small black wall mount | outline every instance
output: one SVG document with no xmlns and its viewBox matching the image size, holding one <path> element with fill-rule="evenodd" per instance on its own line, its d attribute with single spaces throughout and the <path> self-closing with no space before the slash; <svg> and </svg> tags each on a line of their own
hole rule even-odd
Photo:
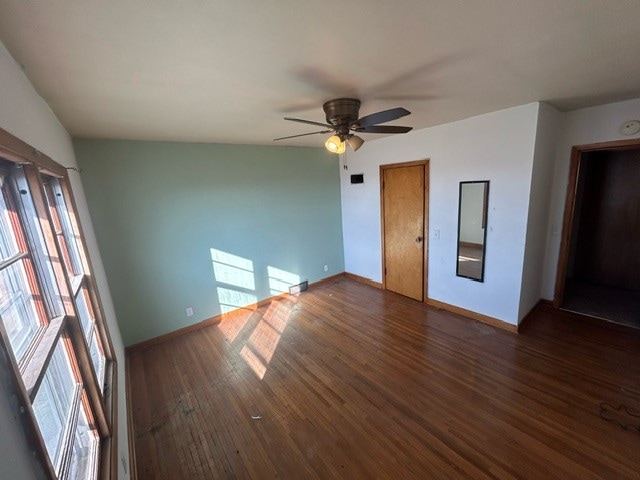
<svg viewBox="0 0 640 480">
<path fill-rule="evenodd" d="M 351 184 L 360 184 L 364 183 L 364 175 L 362 174 L 353 174 L 350 176 Z"/>
</svg>

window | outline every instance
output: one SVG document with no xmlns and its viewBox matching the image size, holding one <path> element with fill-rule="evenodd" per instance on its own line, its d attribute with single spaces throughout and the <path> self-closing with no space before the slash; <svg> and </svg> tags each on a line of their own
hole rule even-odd
<svg viewBox="0 0 640 480">
<path fill-rule="evenodd" d="M 68 208 L 61 182 L 59 178 L 43 175 L 44 189 L 48 207 L 55 234 L 58 239 L 62 256 L 68 273 L 77 314 L 83 330 L 86 345 L 90 352 L 92 362 L 100 390 L 103 391 L 105 356 L 97 332 L 97 324 L 89 293 L 86 262 L 81 252 L 81 241 L 73 212 Z"/>
<path fill-rule="evenodd" d="M 48 167 L 45 171 L 36 164 L 21 164 L 2 158 L 2 147 L 0 143 L 0 346 L 9 350 L 16 376 L 16 384 L 23 400 L 35 448 L 51 478 L 70 479 L 110 478 L 115 450 L 112 446 L 115 406 L 110 388 L 115 381 L 115 362 L 98 297 L 64 169 Z"/>
<path fill-rule="evenodd" d="M 73 412 L 81 386 L 74 377 L 70 359 L 63 345 L 58 341 L 43 380 L 33 403 L 33 409 L 50 458 L 53 464 L 60 470 L 59 466 L 62 458 L 64 440 L 66 436 L 65 432 L 72 423 Z"/>
</svg>

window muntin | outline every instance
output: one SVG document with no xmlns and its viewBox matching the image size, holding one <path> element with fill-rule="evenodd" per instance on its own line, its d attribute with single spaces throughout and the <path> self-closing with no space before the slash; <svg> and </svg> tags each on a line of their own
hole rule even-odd
<svg viewBox="0 0 640 480">
<path fill-rule="evenodd" d="M 0 196 L 0 207 L 1 211 L 0 218 L 0 261 L 7 260 L 21 253 L 18 246 L 17 240 L 15 236 L 13 223 L 15 219 L 12 221 L 12 213 L 7 204 L 5 197 L 5 193 L 6 189 L 3 188 L 3 192 Z M 4 184 L 5 177 L 0 177 L 0 185 Z"/>
<path fill-rule="evenodd" d="M 33 266 L 32 258 L 25 239 L 23 225 L 17 211 L 14 207 L 12 185 L 11 178 L 8 174 L 9 168 L 3 167 L 1 180 L 2 188 L 0 196 L 0 249 L 3 258 L 0 264 L 0 316 L 5 326 L 13 352 L 19 364 L 23 363 L 31 345 L 48 320 L 42 300 L 42 295 Z"/>
<path fill-rule="evenodd" d="M 94 478 L 97 466 L 97 450 L 99 443 L 99 438 L 95 429 L 89 423 L 84 410 L 80 410 L 75 434 L 73 440 L 73 444 L 68 479 L 75 479 Z"/>
<path fill-rule="evenodd" d="M 92 330 L 92 326 L 94 322 L 94 317 L 90 308 L 90 304 L 87 302 L 86 293 L 84 288 L 80 288 L 78 292 L 75 296 L 76 307 L 77 309 L 85 340 L 89 346 L 90 337 Z"/>
<path fill-rule="evenodd" d="M 88 293 L 83 286 L 78 291 L 75 298 L 77 309 L 85 340 L 87 344 L 96 376 L 98 380 L 101 392 L 104 393 L 104 381 L 106 362 L 104 351 L 98 333 L 92 308 L 88 298 Z"/>
<path fill-rule="evenodd" d="M 102 345 L 96 330 L 94 326 L 89 349 L 91 358 L 101 392 L 104 393 L 104 382 L 106 361 Z"/>
<path fill-rule="evenodd" d="M 92 363 L 102 394 L 104 389 L 104 373 L 106 360 L 101 343 L 95 331 L 95 316 L 86 286 L 86 277 L 84 271 L 81 254 L 82 242 L 80 235 L 76 232 L 71 216 L 72 214 L 68 208 L 63 189 L 59 179 L 52 177 L 46 177 L 45 186 L 46 197 L 52 220 L 68 273 L 71 281 L 76 309 L 83 331 L 84 337 L 92 359 Z"/>
<path fill-rule="evenodd" d="M 0 270 L 0 314 L 9 338 L 12 349 L 17 360 L 21 363 L 31 343 L 37 335 L 41 328 L 44 320 L 38 311 L 36 300 L 38 292 L 34 292 L 27 278 L 26 259 L 22 259 Z"/>
<path fill-rule="evenodd" d="M 45 190 L 48 204 L 52 212 L 52 219 L 60 242 L 68 272 L 73 276 L 78 275 L 84 275 L 84 271 L 80 251 L 81 248 L 79 235 L 74 230 L 69 210 L 68 210 L 60 182 L 57 178 L 49 177 Z"/>
<path fill-rule="evenodd" d="M 85 341 L 89 350 L 93 366 L 100 389 L 101 393 L 104 393 L 104 379 L 105 375 L 106 359 L 96 326 L 95 317 L 88 294 L 86 287 L 81 285 L 74 297 L 77 311 L 82 328 Z"/>
<path fill-rule="evenodd" d="M 29 185 L 24 173 L 24 168 L 20 166 L 15 166 L 12 171 L 11 178 L 11 187 L 13 196 L 16 200 L 17 212 L 20 218 L 15 221 L 20 223 L 24 233 L 20 232 L 18 239 L 18 245 L 22 244 L 22 251 L 29 251 L 35 266 L 39 273 L 38 278 L 44 286 L 44 299 L 51 318 L 64 314 L 64 308 L 52 263 L 57 254 L 49 251 L 40 226 L 40 216 L 36 211 Z"/>
<path fill-rule="evenodd" d="M 79 392 L 80 385 L 75 379 L 68 355 L 63 344 L 59 341 L 56 346 L 42 383 L 36 395 L 32 406 L 35 415 L 50 458 L 58 474 L 59 473 L 61 452 L 63 451 L 65 429 L 70 422 L 75 399 Z"/>
</svg>

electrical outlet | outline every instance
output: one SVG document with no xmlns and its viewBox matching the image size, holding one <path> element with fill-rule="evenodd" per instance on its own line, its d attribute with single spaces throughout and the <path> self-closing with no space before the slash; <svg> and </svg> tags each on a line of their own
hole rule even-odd
<svg viewBox="0 0 640 480">
<path fill-rule="evenodd" d="M 441 230 L 438 229 L 434 230 L 434 239 L 440 239 L 440 231 Z"/>
<path fill-rule="evenodd" d="M 186 313 L 187 317 L 189 317 L 193 316 L 193 309 L 192 307 L 188 307 L 187 309 L 186 307 Z"/>
<path fill-rule="evenodd" d="M 328 272 L 328 265 L 324 265 L 324 272 Z"/>
</svg>

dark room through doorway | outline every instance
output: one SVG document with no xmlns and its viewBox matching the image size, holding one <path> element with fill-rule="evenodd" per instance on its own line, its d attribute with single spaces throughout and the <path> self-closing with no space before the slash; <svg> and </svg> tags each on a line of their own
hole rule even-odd
<svg viewBox="0 0 640 480">
<path fill-rule="evenodd" d="M 640 144 L 635 146 L 574 152 L 569 192 L 574 192 L 572 218 L 565 217 L 565 228 L 570 227 L 564 253 L 566 258 L 563 282 L 559 305 L 563 309 L 634 327 L 640 329 Z"/>
</svg>

